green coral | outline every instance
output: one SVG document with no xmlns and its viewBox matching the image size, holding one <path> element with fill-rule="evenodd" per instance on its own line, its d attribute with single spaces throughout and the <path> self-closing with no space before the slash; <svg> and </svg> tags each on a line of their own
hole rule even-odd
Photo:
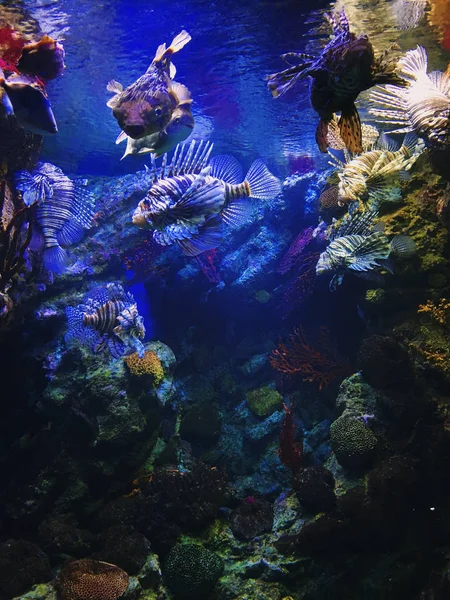
<svg viewBox="0 0 450 600">
<path fill-rule="evenodd" d="M 374 456 L 377 444 L 377 438 L 369 428 L 358 418 L 345 413 L 330 425 L 330 436 L 331 446 L 340 465 L 344 467 L 353 468 L 362 467 L 370 463 Z"/>
<path fill-rule="evenodd" d="M 176 599 L 200 598 L 206 596 L 213 588 L 223 572 L 224 564 L 222 559 L 216 554 L 208 550 L 197 544 L 188 543 L 186 544 L 179 544 L 173 547 L 166 560 L 163 571 L 164 580 L 174 595 Z"/>
<path fill-rule="evenodd" d="M 279 392 L 267 386 L 263 386 L 263 387 L 248 391 L 246 395 L 247 404 L 252 411 L 259 416 L 267 416 L 271 414 L 275 411 L 281 408 L 283 399 Z"/>
</svg>

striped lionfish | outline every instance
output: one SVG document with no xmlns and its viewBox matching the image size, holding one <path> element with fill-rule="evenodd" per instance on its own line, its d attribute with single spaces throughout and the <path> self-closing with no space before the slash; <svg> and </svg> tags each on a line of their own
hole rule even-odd
<svg viewBox="0 0 450 600">
<path fill-rule="evenodd" d="M 131 293 L 125 291 L 121 285 L 116 283 L 110 283 L 103 287 L 97 288 L 86 295 L 83 303 L 73 307 L 67 307 L 66 312 L 68 320 L 68 331 L 65 338 L 68 343 L 75 342 L 87 347 L 95 353 L 108 349 L 114 358 L 121 357 L 129 346 L 138 352 L 141 358 L 144 354 L 144 347 L 141 341 L 145 335 L 145 330 L 143 319 L 139 314 L 135 301 Z"/>
<path fill-rule="evenodd" d="M 408 134 L 403 141 L 401 147 L 394 141 L 382 134 L 372 150 L 363 153 L 353 158 L 347 157 L 347 162 L 340 161 L 337 157 L 330 153 L 332 165 L 338 167 L 338 202 L 342 207 L 353 201 L 360 201 L 375 208 L 385 201 L 399 201 L 401 197 L 401 191 L 399 185 L 401 179 L 413 165 L 419 156 L 422 149 L 415 134 Z"/>
<path fill-rule="evenodd" d="M 125 89 L 121 84 L 113 80 L 108 83 L 107 90 L 116 94 L 107 103 L 125 134 L 134 139 L 139 139 L 143 137 L 162 132 L 169 123 L 176 107 L 186 102 L 186 93 L 189 94 L 185 87 L 172 81 L 177 71 L 171 61 L 171 56 L 183 48 L 191 39 L 190 35 L 184 30 L 175 37 L 168 49 L 164 43 L 158 47 L 154 58 L 146 73 Z"/>
<path fill-rule="evenodd" d="M 423 47 L 417 45 L 416 49 L 408 51 L 399 62 L 399 67 L 401 74 L 409 83 L 408 87 L 402 88 L 395 85 L 386 85 L 384 89 L 372 91 L 369 100 L 371 105 L 369 112 L 384 122 L 400 127 L 392 130 L 393 133 L 408 132 L 413 131 L 426 142 L 426 144 L 437 149 L 450 149 L 450 68 L 445 72 L 435 71 L 427 74 L 427 54 Z"/>
<path fill-rule="evenodd" d="M 94 199 L 83 187 L 66 176 L 61 169 L 49 163 L 38 163 L 31 173 L 27 171 L 21 171 L 15 174 L 16 186 L 22 193 L 24 203 L 28 206 L 36 205 L 32 226 L 33 232 L 30 249 L 36 252 L 43 252 L 44 265 L 47 269 L 56 273 L 63 273 L 67 265 L 67 254 L 64 248 L 79 241 L 82 237 L 85 229 L 90 229 L 94 213 Z"/>
<path fill-rule="evenodd" d="M 374 224 L 378 214 L 376 210 L 368 210 L 363 212 L 356 211 L 345 216 L 339 229 L 332 228 L 330 237 L 331 241 L 325 251 L 321 253 L 316 268 L 316 274 L 334 273 L 329 285 L 331 291 L 335 291 L 342 282 L 345 273 L 350 272 L 360 276 L 372 271 L 384 268 L 391 271 L 388 259 L 391 255 L 406 258 L 412 256 L 415 252 L 415 245 L 411 237 L 400 235 L 394 236 L 390 241 L 383 231 L 377 230 Z"/>
<path fill-rule="evenodd" d="M 167 166 L 167 154 L 163 158 L 162 168 L 157 169 L 153 161 L 154 183 L 144 199 L 138 205 L 133 215 L 132 222 L 139 227 L 153 229 L 153 239 L 159 244 L 164 246 L 176 243 L 185 255 L 195 256 L 209 249 L 215 248 L 221 243 L 223 234 L 222 223 L 231 227 L 238 227 L 249 220 L 253 212 L 253 205 L 249 198 L 267 200 L 275 197 L 281 190 L 280 182 L 267 168 L 261 160 L 256 160 L 251 166 L 244 181 L 241 167 L 237 160 L 229 156 L 217 156 L 208 160 L 214 144 L 200 142 L 197 147 L 194 140 L 190 145 L 180 145 L 176 148 L 171 164 Z"/>
<path fill-rule="evenodd" d="M 310 96 L 312 108 L 319 114 L 320 119 L 316 132 L 316 141 L 321 152 L 326 152 L 328 145 L 327 137 L 329 124 L 336 112 L 340 112 L 339 127 L 341 137 L 348 149 L 353 152 L 362 152 L 361 122 L 354 102 L 361 92 L 377 84 L 390 83 L 399 85 L 406 84 L 394 71 L 395 62 L 387 58 L 390 49 L 379 58 L 375 59 L 373 47 L 366 35 L 357 36 L 350 31 L 349 24 L 343 8 L 340 14 L 326 16 L 333 29 L 333 37 L 318 57 L 306 54 L 292 53 L 285 54 L 281 57 L 291 66 L 285 70 L 268 76 L 268 86 L 275 97 L 282 95 L 298 81 L 306 77 L 310 78 Z"/>
</svg>

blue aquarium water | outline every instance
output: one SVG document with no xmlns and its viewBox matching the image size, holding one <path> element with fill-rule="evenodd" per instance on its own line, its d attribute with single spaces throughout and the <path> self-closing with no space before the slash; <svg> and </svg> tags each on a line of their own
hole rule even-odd
<svg viewBox="0 0 450 600">
<path fill-rule="evenodd" d="M 446 600 L 450 595 L 450 0 L 390 0 L 322 2 L 153 1 L 5 0 L 0 5 L 0 481 L 0 600 Z"/>
</svg>

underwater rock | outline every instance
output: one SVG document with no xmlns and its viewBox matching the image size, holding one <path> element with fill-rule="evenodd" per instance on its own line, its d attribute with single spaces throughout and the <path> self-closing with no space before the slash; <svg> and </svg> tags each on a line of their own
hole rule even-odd
<svg viewBox="0 0 450 600">
<path fill-rule="evenodd" d="M 367 415 L 368 417 L 375 414 L 378 403 L 382 402 L 381 397 L 383 396 L 382 392 L 374 389 L 364 378 L 360 373 L 356 373 L 343 380 L 339 388 L 339 392 L 336 401 L 336 407 L 343 412 L 353 415 Z"/>
<path fill-rule="evenodd" d="M 222 417 L 217 405 L 202 401 L 187 410 L 183 415 L 180 427 L 180 434 L 183 439 L 192 440 L 194 441 L 199 439 L 213 441 L 219 437 L 222 423 Z"/>
<path fill-rule="evenodd" d="M 322 466 L 316 465 L 317 466 L 306 467 L 301 469 L 294 475 L 292 487 L 300 503 L 306 511 L 314 513 L 330 511 L 336 503 L 336 498 L 333 490 L 335 482 L 332 473 Z"/>
<path fill-rule="evenodd" d="M 400 386 L 409 388 L 413 380 L 413 375 L 408 355 L 405 349 L 392 337 L 375 334 L 363 340 L 358 353 L 357 362 L 358 367 L 369 384 L 378 389 L 387 389 Z"/>
<path fill-rule="evenodd" d="M 172 350 L 165 344 L 159 341 L 153 341 L 145 345 L 145 349 L 150 352 L 153 352 L 158 358 L 162 366 L 164 373 L 164 377 L 155 390 L 156 396 L 161 406 L 164 406 L 172 399 L 175 392 L 173 375 L 173 371 L 176 363 L 176 357 Z"/>
<path fill-rule="evenodd" d="M 27 591 L 30 587 L 36 583 L 47 582 L 52 578 L 52 574 L 49 560 L 46 554 L 36 545 L 28 541 L 10 539 L 0 544 L 0 597 L 11 598 L 22 593 Z"/>
<path fill-rule="evenodd" d="M 275 411 L 281 409 L 283 400 L 281 394 L 276 390 L 267 386 L 265 386 L 260 388 L 248 391 L 246 397 L 248 405 L 255 414 L 262 417 L 270 415 Z"/>
<path fill-rule="evenodd" d="M 330 436 L 331 446 L 339 463 L 344 467 L 351 468 L 358 468 L 368 466 L 374 458 L 377 446 L 377 438 L 369 428 L 359 419 L 350 415 L 344 414 L 332 423 L 330 429 Z"/>
<path fill-rule="evenodd" d="M 52 555 L 57 555 L 59 556 L 68 555 L 76 557 L 85 557 L 89 552 L 94 540 L 94 535 L 86 529 L 80 529 L 72 519 L 58 515 L 45 520 L 38 526 L 39 541 L 44 549 Z"/>
<path fill-rule="evenodd" d="M 170 552 L 163 566 L 163 576 L 167 585 L 174 595 L 176 599 L 193 598 L 204 598 L 213 588 L 223 573 L 224 565 L 223 560 L 216 554 L 208 550 L 197 544 L 188 543 L 190 544 L 180 544 L 174 547 Z"/>
<path fill-rule="evenodd" d="M 20 597 L 16 597 L 12 600 L 57 600 L 57 593 L 55 589 L 52 584 L 36 584 L 31 590 L 26 593 L 20 595 Z"/>
<path fill-rule="evenodd" d="M 272 530 L 273 522 L 273 505 L 267 501 L 249 496 L 230 514 L 230 527 L 235 537 L 242 540 L 250 540 L 264 533 L 268 533 Z"/>
<path fill-rule="evenodd" d="M 128 587 L 129 577 L 126 572 L 115 565 L 91 559 L 82 559 L 80 560 L 68 562 L 63 568 L 56 579 L 55 585 L 61 597 L 61 600 L 90 600 L 95 597 L 98 600 L 118 600 L 124 593 Z"/>
<path fill-rule="evenodd" d="M 100 535 L 99 540 L 104 548 L 95 555 L 96 559 L 109 563 L 113 563 L 131 575 L 135 575 L 145 565 L 150 549 L 150 543 L 144 536 L 131 526 L 127 525 L 117 525 L 105 531 Z"/>
</svg>

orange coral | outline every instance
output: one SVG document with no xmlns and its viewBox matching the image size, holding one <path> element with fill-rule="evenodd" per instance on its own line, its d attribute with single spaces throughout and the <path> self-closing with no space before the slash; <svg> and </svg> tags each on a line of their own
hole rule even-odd
<svg viewBox="0 0 450 600">
<path fill-rule="evenodd" d="M 152 377 L 155 385 L 159 385 L 164 377 L 164 371 L 160 360 L 156 353 L 152 351 L 145 351 L 144 355 L 141 359 L 137 352 L 127 356 L 124 359 L 131 374 L 138 377 L 146 375 Z"/>
<path fill-rule="evenodd" d="M 56 586 L 62 600 L 116 600 L 122 596 L 128 587 L 129 575 L 117 566 L 109 563 L 90 559 L 82 559 L 69 562 L 64 566 L 56 581 Z"/>
<path fill-rule="evenodd" d="M 429 315 L 441 325 L 447 325 L 450 321 L 450 302 L 445 299 L 446 298 L 441 298 L 437 304 L 429 299 L 425 305 L 419 305 L 417 313 L 429 313 Z"/>
<path fill-rule="evenodd" d="M 308 341 L 302 328 L 295 328 L 286 343 L 279 341 L 278 348 L 273 351 L 270 360 L 271 366 L 278 371 L 290 375 L 300 374 L 305 382 L 317 383 L 320 390 L 328 385 L 336 378 L 348 374 L 350 370 L 347 362 L 340 357 L 331 342 L 328 329 L 322 326 L 320 330 L 319 349 L 312 347 Z"/>
</svg>

